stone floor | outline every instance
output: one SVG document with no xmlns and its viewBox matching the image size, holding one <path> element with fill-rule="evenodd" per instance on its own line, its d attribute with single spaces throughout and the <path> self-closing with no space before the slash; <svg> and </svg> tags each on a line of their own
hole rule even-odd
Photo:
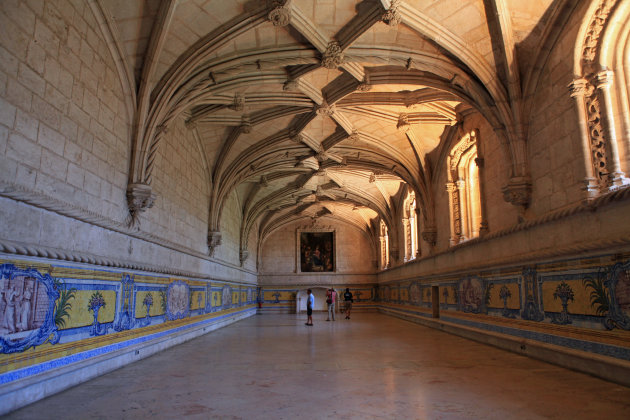
<svg viewBox="0 0 630 420">
<path fill-rule="evenodd" d="M 592 377 L 544 363 L 385 315 L 356 313 L 350 320 L 339 319 L 335 322 L 325 322 L 325 313 L 316 313 L 314 327 L 305 326 L 303 317 L 292 315 L 267 315 L 255 316 L 173 348 L 12 413 L 8 419 L 134 419 L 143 418 L 240 419 L 518 419 L 630 419 L 630 389 Z"/>
</svg>

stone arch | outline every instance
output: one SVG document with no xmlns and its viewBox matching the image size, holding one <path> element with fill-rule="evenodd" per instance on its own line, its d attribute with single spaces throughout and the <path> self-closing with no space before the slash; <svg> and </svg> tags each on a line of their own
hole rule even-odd
<svg viewBox="0 0 630 420">
<path fill-rule="evenodd" d="M 574 81 L 570 84 L 571 96 L 575 98 L 584 158 L 584 169 L 587 198 L 592 198 L 602 193 L 617 189 L 630 183 L 622 167 L 622 155 L 627 156 L 630 126 L 627 78 L 626 72 L 630 67 L 627 56 L 630 49 L 628 44 L 630 5 L 626 2 L 615 0 L 593 0 L 585 16 L 577 38 L 574 55 Z"/>
</svg>

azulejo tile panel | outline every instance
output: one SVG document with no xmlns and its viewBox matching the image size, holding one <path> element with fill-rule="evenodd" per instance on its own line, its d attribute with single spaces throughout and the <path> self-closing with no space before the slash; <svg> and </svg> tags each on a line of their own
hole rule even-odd
<svg viewBox="0 0 630 420">
<path fill-rule="evenodd" d="M 168 335 L 201 323 L 212 322 L 234 312 L 255 310 L 256 286 L 210 280 L 172 278 L 166 275 L 128 272 L 89 267 L 84 264 L 59 264 L 38 259 L 0 259 L 0 373 L 5 384 L 9 378 L 25 377 L 10 373 L 32 367 L 29 374 L 35 374 L 62 363 L 70 363 L 75 355 L 87 351 L 98 355 L 159 335 Z"/>
</svg>

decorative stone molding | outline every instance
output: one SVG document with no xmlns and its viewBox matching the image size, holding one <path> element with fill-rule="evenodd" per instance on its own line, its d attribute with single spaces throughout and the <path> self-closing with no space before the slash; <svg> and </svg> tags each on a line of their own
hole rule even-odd
<svg viewBox="0 0 630 420">
<path fill-rule="evenodd" d="M 399 10 L 400 0 L 391 0 L 390 7 L 382 16 L 381 20 L 389 26 L 396 27 L 402 20 L 402 16 Z"/>
<path fill-rule="evenodd" d="M 209 231 L 207 237 L 207 243 L 209 251 L 209 256 L 214 256 L 214 252 L 215 252 L 217 247 L 221 245 L 222 241 L 222 235 L 220 231 Z"/>
<path fill-rule="evenodd" d="M 267 18 L 274 26 L 284 27 L 290 24 L 291 13 L 291 9 L 288 1 L 282 1 L 274 0 L 269 2 L 268 1 L 269 7 L 273 9 L 268 13 Z"/>
<path fill-rule="evenodd" d="M 602 0 L 594 15 L 591 20 L 583 45 L 582 54 L 582 64 L 584 72 L 591 72 L 599 48 L 599 39 L 607 21 L 610 13 L 617 0 Z"/>
<path fill-rule="evenodd" d="M 322 56 L 321 65 L 326 68 L 331 69 L 336 69 L 342 65 L 344 58 L 344 54 L 338 42 L 336 41 L 330 41 L 326 49 L 326 50 Z"/>
<path fill-rule="evenodd" d="M 316 111 L 318 115 L 332 117 L 336 110 L 336 106 L 334 104 L 330 105 L 324 102 L 316 108 Z"/>
<path fill-rule="evenodd" d="M 355 130 L 357 129 L 353 130 L 352 134 L 350 134 L 348 138 L 351 142 L 355 142 L 355 143 L 360 139 L 360 135 L 358 131 L 359 130 Z"/>
<path fill-rule="evenodd" d="M 129 225 L 133 226 L 139 223 L 139 214 L 145 211 L 153 206 L 156 196 L 151 190 L 149 185 L 141 183 L 136 183 L 134 184 L 129 184 L 127 190 L 127 196 L 130 218 Z"/>
<path fill-rule="evenodd" d="M 408 114 L 404 113 L 399 114 L 399 118 L 396 126 L 398 130 L 404 133 L 408 132 L 408 131 L 411 127 L 408 118 Z"/>
<path fill-rule="evenodd" d="M 244 115 L 242 118 L 241 125 L 241 131 L 246 134 L 247 134 L 251 133 L 252 129 L 252 124 L 250 119 L 249 116 Z"/>
<path fill-rule="evenodd" d="M 235 93 L 232 105 L 229 105 L 228 108 L 233 110 L 236 111 L 243 111 L 245 107 L 245 99 L 244 95 L 240 93 Z"/>
<path fill-rule="evenodd" d="M 502 188 L 504 200 L 516 206 L 520 206 L 524 208 L 527 208 L 530 202 L 532 186 L 530 180 L 525 177 L 515 177 L 510 179 L 509 184 Z"/>
</svg>

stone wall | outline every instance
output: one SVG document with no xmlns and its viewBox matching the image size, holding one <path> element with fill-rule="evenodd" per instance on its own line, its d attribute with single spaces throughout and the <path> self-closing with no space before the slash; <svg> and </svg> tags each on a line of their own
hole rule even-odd
<svg viewBox="0 0 630 420">
<path fill-rule="evenodd" d="M 279 229 L 263 240 L 261 251 L 259 267 L 259 285 L 312 285 L 347 284 L 372 282 L 374 278 L 376 256 L 366 235 L 354 227 L 323 216 L 314 225 L 311 221 L 293 223 Z M 298 243 L 298 230 L 305 231 L 334 231 L 335 245 L 335 263 L 334 270 L 329 272 L 301 272 Z"/>
</svg>

